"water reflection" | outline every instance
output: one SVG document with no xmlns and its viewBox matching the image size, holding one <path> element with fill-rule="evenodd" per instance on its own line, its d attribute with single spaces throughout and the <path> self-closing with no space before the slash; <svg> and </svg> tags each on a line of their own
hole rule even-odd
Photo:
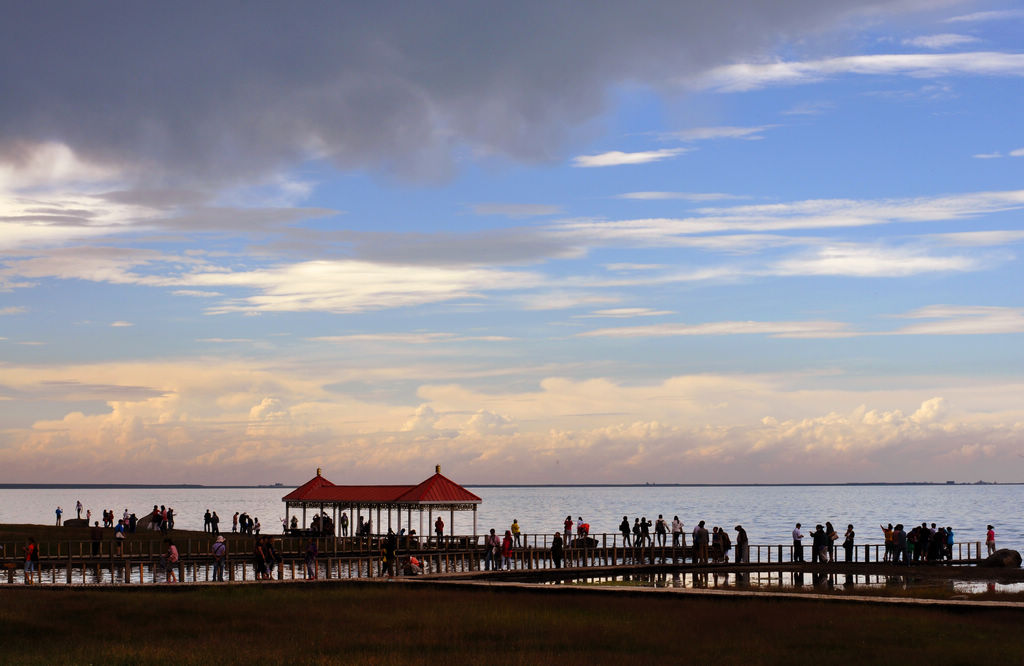
<svg viewBox="0 0 1024 666">
<path fill-rule="evenodd" d="M 933 593 L 938 596 L 972 595 L 990 592 L 1013 594 L 1024 592 L 1024 583 L 1002 583 L 991 581 L 969 581 L 922 579 L 907 575 L 864 575 L 844 573 L 784 572 L 707 573 L 699 572 L 684 572 L 649 574 L 634 574 L 618 576 L 578 577 L 560 580 L 558 584 L 625 586 L 686 589 L 793 590 L 809 588 L 817 592 L 827 593 L 836 591 L 853 592 L 860 590 L 885 590 L 895 593 L 911 590 L 919 595 Z"/>
</svg>

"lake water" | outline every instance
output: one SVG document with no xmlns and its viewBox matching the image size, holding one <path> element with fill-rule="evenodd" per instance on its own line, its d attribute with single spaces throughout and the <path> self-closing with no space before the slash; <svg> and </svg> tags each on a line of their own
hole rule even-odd
<svg viewBox="0 0 1024 666">
<path fill-rule="evenodd" d="M 831 521 L 842 536 L 848 523 L 854 523 L 858 544 L 882 542 L 879 523 L 901 522 L 908 526 L 933 522 L 954 527 L 957 541 L 984 541 L 987 523 L 995 526 L 998 546 L 1024 550 L 1024 485 L 952 486 L 877 486 L 665 487 L 493 487 L 469 489 L 484 499 L 478 511 L 478 529 L 482 534 L 492 527 L 502 532 L 517 517 L 524 533 L 551 533 L 560 529 L 567 513 L 591 523 L 591 533 L 616 533 L 623 515 L 655 519 L 662 513 L 668 521 L 678 514 L 688 531 L 700 520 L 732 530 L 737 523 L 745 526 L 752 544 L 788 544 L 795 521 L 803 523 L 805 534 L 818 522 Z M 75 502 L 79 499 L 98 521 L 102 509 L 113 509 L 118 517 L 125 508 L 141 517 L 157 503 L 174 507 L 177 528 L 202 530 L 205 509 L 218 511 L 222 530 L 229 530 L 233 513 L 240 510 L 260 519 L 265 533 L 278 532 L 284 512 L 282 498 L 291 488 L 181 489 L 90 489 L 0 489 L 0 523 L 54 523 L 54 509 L 60 504 L 66 518 L 75 518 Z M 456 512 L 454 529 L 459 534 L 472 533 L 472 514 Z M 418 528 L 419 518 L 413 513 L 413 527 Z"/>
</svg>

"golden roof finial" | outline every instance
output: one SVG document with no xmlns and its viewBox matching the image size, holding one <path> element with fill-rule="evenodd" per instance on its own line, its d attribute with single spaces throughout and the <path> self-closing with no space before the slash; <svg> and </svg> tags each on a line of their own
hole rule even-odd
<svg viewBox="0 0 1024 666">
<path fill-rule="evenodd" d="M 316 475 L 319 477 L 322 476 L 322 470 L 319 466 L 316 471 Z"/>
<path fill-rule="evenodd" d="M 435 472 L 436 474 L 440 474 L 441 472 L 441 466 L 442 465 L 438 464 L 435 467 Z"/>
</svg>

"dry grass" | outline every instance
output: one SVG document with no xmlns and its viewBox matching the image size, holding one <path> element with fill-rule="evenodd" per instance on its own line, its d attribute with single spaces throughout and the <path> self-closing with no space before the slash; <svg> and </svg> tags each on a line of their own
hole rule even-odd
<svg viewBox="0 0 1024 666">
<path fill-rule="evenodd" d="M 10 588 L 0 590 L 0 661 L 7 663 L 435 663 L 549 663 L 571 659 L 591 663 L 718 662 L 722 663 L 883 662 L 900 653 L 937 663 L 1022 662 L 1024 649 L 1018 638 L 1021 612 L 998 610 L 959 612 L 939 609 L 875 607 L 838 602 L 682 598 L 674 595 L 578 593 L 571 590 L 511 591 L 492 589 L 459 589 L 397 584 L 326 584 L 316 585 L 98 590 Z"/>
</svg>

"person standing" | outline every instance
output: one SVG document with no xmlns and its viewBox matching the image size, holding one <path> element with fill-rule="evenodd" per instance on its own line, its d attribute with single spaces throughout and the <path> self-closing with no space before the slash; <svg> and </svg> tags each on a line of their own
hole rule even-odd
<svg viewBox="0 0 1024 666">
<path fill-rule="evenodd" d="M 657 542 L 660 547 L 664 547 L 666 543 L 668 527 L 666 522 L 662 514 L 659 514 L 658 518 L 655 522 L 655 531 Z"/>
<path fill-rule="evenodd" d="M 238 531 L 239 517 L 240 513 L 236 511 L 232 518 L 232 533 L 237 533 Z"/>
<path fill-rule="evenodd" d="M 683 537 L 683 528 L 684 526 L 677 515 L 673 519 L 672 525 L 673 547 L 685 546 L 685 541 Z"/>
<path fill-rule="evenodd" d="M 802 542 L 804 536 L 801 530 L 801 523 L 796 523 L 795 528 L 792 532 L 793 545 L 792 562 L 803 562 L 804 560 Z"/>
<path fill-rule="evenodd" d="M 709 534 L 705 526 L 705 521 L 701 520 L 698 524 L 695 545 L 696 558 L 699 563 L 704 564 L 708 564 Z"/>
<path fill-rule="evenodd" d="M 515 547 L 520 547 L 521 543 L 521 535 L 520 526 L 518 523 L 517 519 L 514 518 L 512 524 L 510 528 L 511 533 L 513 537 Z"/>
<path fill-rule="evenodd" d="M 501 543 L 497 537 L 495 529 L 491 528 L 489 533 L 485 539 L 485 569 L 489 571 L 495 568 L 495 560 L 500 555 Z"/>
<path fill-rule="evenodd" d="M 316 539 L 311 537 L 308 543 L 305 551 L 304 560 L 307 579 L 316 579 L 318 572 L 317 564 L 318 550 Z"/>
<path fill-rule="evenodd" d="M 995 552 L 996 548 L 995 539 L 995 534 L 993 525 L 987 525 L 986 542 L 987 554 L 991 556 Z"/>
<path fill-rule="evenodd" d="M 397 559 L 397 536 L 393 533 L 389 533 L 386 537 L 384 543 L 385 575 L 393 578 L 395 569 L 395 563 Z"/>
<path fill-rule="evenodd" d="M 445 524 L 441 516 L 439 515 L 434 524 L 434 528 L 437 541 L 437 546 L 440 548 L 442 544 L 444 535 L 444 530 Z"/>
<path fill-rule="evenodd" d="M 342 513 L 340 520 L 341 527 L 342 531 L 342 536 L 347 537 L 348 533 L 349 521 L 347 513 Z"/>
<path fill-rule="evenodd" d="M 166 562 L 166 583 L 178 582 L 176 572 L 176 568 L 179 561 L 179 555 L 178 550 L 172 540 L 168 538 L 163 540 L 167 547 L 165 554 Z"/>
<path fill-rule="evenodd" d="M 28 537 L 26 546 L 24 548 L 25 557 L 24 566 L 25 584 L 32 585 L 35 581 L 35 573 L 38 565 L 39 557 L 38 545 L 33 537 Z"/>
<path fill-rule="evenodd" d="M 117 549 L 117 556 L 123 556 L 123 545 L 126 538 L 126 529 L 125 521 L 121 518 L 114 529 L 114 536 Z"/>
<path fill-rule="evenodd" d="M 620 523 L 619 528 L 623 538 L 623 547 L 631 547 L 630 532 L 630 527 L 627 516 L 623 516 L 622 522 Z"/>
<path fill-rule="evenodd" d="M 76 503 L 76 507 L 77 517 L 80 521 L 81 517 L 83 506 L 80 500 L 79 499 Z"/>
<path fill-rule="evenodd" d="M 741 525 L 736 525 L 735 530 L 737 534 L 736 539 L 736 554 L 735 558 L 736 563 L 746 562 L 749 563 L 749 546 L 747 533 Z"/>
<path fill-rule="evenodd" d="M 103 530 L 98 521 L 94 521 L 93 527 L 90 530 L 90 534 L 92 541 L 92 554 L 94 557 L 100 554 L 100 546 L 103 536 Z"/>
<path fill-rule="evenodd" d="M 63 513 L 62 509 L 59 505 L 55 510 L 56 518 L 56 526 L 61 526 L 62 522 L 62 513 Z"/>
<path fill-rule="evenodd" d="M 562 537 L 560 533 L 555 532 L 553 538 L 551 549 L 551 555 L 554 567 L 559 569 L 562 568 L 562 564 L 564 552 Z"/>
<path fill-rule="evenodd" d="M 853 562 L 853 555 L 855 532 L 852 524 L 848 524 L 844 539 L 843 546 L 845 553 L 845 562 Z"/>
<path fill-rule="evenodd" d="M 204 532 L 211 532 L 212 524 L 212 516 L 210 510 L 206 509 L 204 516 Z"/>
<path fill-rule="evenodd" d="M 570 543 L 572 536 L 573 521 L 571 515 L 567 515 L 565 520 L 563 524 L 564 530 L 564 538 L 566 543 Z"/>
<path fill-rule="evenodd" d="M 211 549 L 211 553 L 214 558 L 213 578 L 215 582 L 224 582 L 224 566 L 227 553 L 226 539 L 222 536 L 218 536 L 215 541 Z"/>
<path fill-rule="evenodd" d="M 905 565 L 909 564 L 907 554 L 908 540 L 907 535 L 902 524 L 897 524 L 894 529 L 893 536 L 893 552 L 892 563 L 898 563 L 902 562 Z"/>
<path fill-rule="evenodd" d="M 258 537 L 260 536 L 261 526 L 259 519 L 256 516 L 253 523 L 253 528 L 255 536 Z"/>
<path fill-rule="evenodd" d="M 501 546 L 502 566 L 507 570 L 511 569 L 511 560 L 513 544 L 513 539 L 511 530 L 507 530 L 502 541 Z"/>
<path fill-rule="evenodd" d="M 890 522 L 887 527 L 879 525 L 883 532 L 885 547 L 884 557 L 883 561 L 892 561 L 894 548 L 893 545 L 893 526 Z"/>
<path fill-rule="evenodd" d="M 219 517 L 216 511 L 213 511 L 211 518 L 211 533 L 215 536 L 220 536 L 219 527 Z"/>
</svg>

